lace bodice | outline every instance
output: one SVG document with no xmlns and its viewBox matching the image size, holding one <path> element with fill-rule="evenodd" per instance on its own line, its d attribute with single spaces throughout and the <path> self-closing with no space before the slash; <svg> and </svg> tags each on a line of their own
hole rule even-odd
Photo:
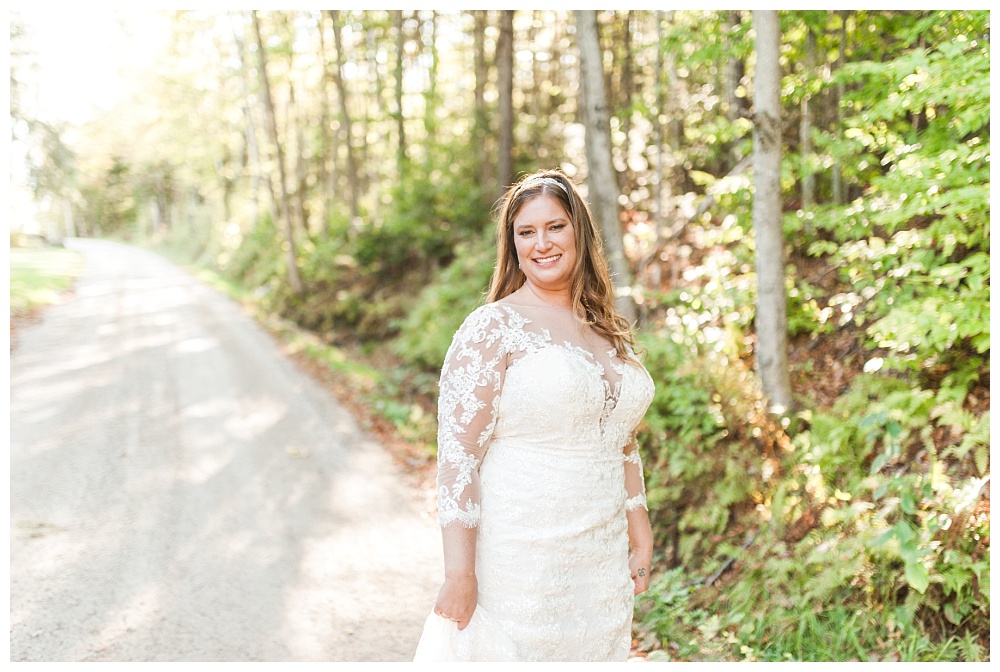
<svg viewBox="0 0 1000 672">
<path fill-rule="evenodd" d="M 611 345 L 586 326 L 579 323 L 568 309 L 514 305 L 502 301 L 482 306 L 469 315 L 454 337 L 441 373 L 438 415 L 438 501 L 441 526 L 458 523 L 471 528 L 481 524 L 479 468 L 492 442 L 510 440 L 542 447 L 556 445 L 562 449 L 553 453 L 553 461 L 573 459 L 574 453 L 590 458 L 606 456 L 624 461 L 624 482 L 622 490 L 626 511 L 646 505 L 641 462 L 634 433 L 653 396 L 653 381 L 642 366 L 619 357 Z"/>
</svg>

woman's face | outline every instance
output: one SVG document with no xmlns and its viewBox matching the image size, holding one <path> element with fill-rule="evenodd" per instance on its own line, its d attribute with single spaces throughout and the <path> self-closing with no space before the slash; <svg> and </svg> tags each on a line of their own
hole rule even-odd
<svg viewBox="0 0 1000 672">
<path fill-rule="evenodd" d="M 524 203 L 513 222 L 513 233 L 519 263 L 528 283 L 541 290 L 551 292 L 569 292 L 576 263 L 575 227 L 559 201 L 549 195 L 541 194 Z"/>
</svg>

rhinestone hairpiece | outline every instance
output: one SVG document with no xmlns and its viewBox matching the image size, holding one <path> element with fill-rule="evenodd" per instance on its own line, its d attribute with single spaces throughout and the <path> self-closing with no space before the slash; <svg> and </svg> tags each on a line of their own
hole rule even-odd
<svg viewBox="0 0 1000 672">
<path fill-rule="evenodd" d="M 559 188 L 568 196 L 568 191 L 564 185 L 559 181 L 549 177 L 537 177 L 528 180 L 520 185 L 522 189 L 537 184 L 547 184 L 556 186 Z"/>
</svg>

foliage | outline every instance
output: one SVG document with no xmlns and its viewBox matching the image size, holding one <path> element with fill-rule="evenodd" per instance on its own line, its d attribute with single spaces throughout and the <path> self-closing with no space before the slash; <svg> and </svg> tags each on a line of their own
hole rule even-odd
<svg viewBox="0 0 1000 672">
<path fill-rule="evenodd" d="M 364 270 L 384 276 L 394 274 L 414 264 L 429 261 L 447 262 L 455 255 L 454 247 L 462 236 L 482 229 L 486 214 L 480 204 L 478 187 L 458 175 L 439 173 L 433 175 L 410 177 L 388 191 L 389 206 L 383 218 L 377 219 L 358 233 L 353 244 L 352 255 Z"/>
<path fill-rule="evenodd" d="M 783 11 L 784 195 L 790 352 L 799 406 L 787 418 L 768 415 L 753 372 L 755 283 L 751 180 L 735 169 L 750 153 L 753 23 L 744 11 L 603 12 L 613 95 L 612 151 L 621 181 L 624 235 L 644 313 L 639 338 L 658 388 L 640 435 L 658 551 L 654 588 L 638 602 L 644 641 L 653 658 L 683 660 L 980 660 L 988 658 L 989 595 L 990 105 L 989 12 L 892 10 Z M 222 272 L 266 309 L 316 333 L 301 348 L 351 380 L 370 405 L 413 441 L 433 436 L 433 382 L 455 330 L 484 294 L 494 257 L 486 210 L 496 193 L 495 13 L 480 37 L 468 12 L 401 11 L 343 10 L 340 53 L 334 53 L 331 22 L 315 11 L 260 12 L 292 210 L 292 240 L 287 239 L 272 190 L 280 176 L 262 126 L 261 80 L 246 46 L 247 14 L 176 13 L 171 52 L 136 97 L 86 128 L 87 144 L 71 144 L 60 126 L 35 124 L 18 106 L 19 128 L 32 147 L 38 195 L 66 199 L 89 233 L 144 235 Z M 515 23 L 515 164 L 520 172 L 557 164 L 587 186 L 572 31 L 562 10 L 518 10 Z M 377 368 L 355 369 L 336 344 L 393 351 Z M 807 99 L 814 113 L 811 156 L 799 144 L 800 114 Z M 294 241 L 305 292 L 290 289 L 285 255 Z M 798 188 L 807 167 L 817 182 L 816 203 L 802 208 Z M 810 32 L 820 62 L 806 65 Z M 331 82 L 338 59 L 346 97 Z M 359 206 L 356 215 L 348 204 L 355 188 Z"/>
<path fill-rule="evenodd" d="M 395 352 L 415 366 L 432 371 L 439 371 L 453 336 L 465 318 L 476 306 L 481 304 L 489 283 L 492 272 L 493 257 L 485 245 L 462 244 L 456 248 L 454 261 L 439 273 L 433 282 L 421 291 L 414 305 L 400 325 L 400 333 L 393 345 Z"/>
<path fill-rule="evenodd" d="M 10 252 L 10 315 L 19 315 L 55 302 L 63 292 L 69 288 L 82 271 L 83 259 L 79 253 L 59 248 L 23 247 L 11 247 Z"/>
<path fill-rule="evenodd" d="M 685 594 L 667 581 L 655 586 L 644 622 L 681 659 L 782 660 L 982 660 L 987 653 L 989 614 L 989 419 L 988 402 L 989 302 L 989 165 L 986 22 L 984 14 L 941 14 L 893 26 L 903 40 L 917 25 L 957 31 L 930 49 L 898 49 L 895 59 L 847 66 L 841 75 L 852 84 L 846 145 L 824 145 L 836 160 L 850 158 L 866 188 L 852 204 L 822 206 L 810 217 L 811 231 L 791 217 L 786 228 L 800 253 L 807 250 L 840 277 L 818 284 L 790 270 L 791 331 L 809 340 L 853 331 L 865 350 L 864 369 L 830 408 L 805 408 L 787 424 L 790 449 L 775 452 L 772 479 L 758 479 L 744 466 L 754 510 L 734 506 L 722 512 L 720 493 L 735 488 L 724 466 L 745 465 L 755 443 L 743 440 L 740 450 L 730 450 L 733 422 L 709 412 L 721 397 L 709 355 L 676 320 L 661 343 L 650 344 L 651 361 L 675 390 L 659 391 L 649 414 L 651 509 L 669 499 L 672 521 L 695 517 L 716 535 L 681 525 L 673 561 L 709 573 L 727 558 L 736 558 L 738 571 L 723 587 L 700 587 Z M 721 289 L 701 281 L 660 300 L 676 312 L 678 296 L 709 319 L 688 321 L 700 330 L 720 326 Z M 751 527 L 755 541 L 744 551 L 736 547 L 737 535 Z M 690 281 L 706 276 L 692 265 L 685 275 Z M 679 643 L 696 633 L 697 649 Z"/>
<path fill-rule="evenodd" d="M 281 271 L 280 249 L 274 247 L 276 232 L 274 224 L 268 215 L 264 214 L 252 224 L 250 231 L 239 239 L 232 254 L 221 267 L 224 272 L 247 286 L 259 288 L 264 291 L 277 280 Z"/>
<path fill-rule="evenodd" d="M 816 221 L 833 238 L 815 242 L 810 250 L 818 255 L 826 251 L 854 290 L 842 298 L 854 305 L 857 323 L 866 325 L 872 346 L 888 350 L 882 360 L 887 368 L 925 371 L 944 364 L 962 379 L 974 378 L 989 347 L 989 138 L 987 130 L 989 103 L 989 58 L 987 46 L 976 39 L 974 29 L 971 36 L 961 35 L 936 49 L 908 51 L 897 60 L 884 64 L 861 63 L 845 69 L 846 79 L 857 85 L 855 100 L 870 100 L 876 91 L 890 85 L 891 94 L 864 108 L 863 118 L 854 118 L 852 155 L 872 156 L 871 164 L 881 166 L 881 173 L 872 177 L 866 196 L 846 208 L 832 208 Z M 926 115 L 925 127 L 916 134 L 910 121 L 915 114 Z M 983 23 L 989 18 L 974 12 Z M 981 35 L 985 25 L 974 26 Z"/>
</svg>

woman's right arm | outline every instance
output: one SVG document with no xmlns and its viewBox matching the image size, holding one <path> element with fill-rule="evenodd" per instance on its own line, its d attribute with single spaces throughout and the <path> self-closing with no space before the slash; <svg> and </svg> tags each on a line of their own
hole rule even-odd
<svg viewBox="0 0 1000 672">
<path fill-rule="evenodd" d="M 459 525 L 452 525 L 442 528 L 445 562 L 445 578 L 438 595 L 435 606 L 435 612 L 457 622 L 459 630 L 465 629 L 471 619 L 477 605 L 478 591 L 478 583 L 475 571 L 475 550 L 478 528 L 466 528 Z"/>
<path fill-rule="evenodd" d="M 502 330 L 495 308 L 484 307 L 471 314 L 455 335 L 442 369 L 438 407 L 438 506 L 444 550 L 445 576 L 435 607 L 437 613 L 457 621 L 459 629 L 465 629 L 475 610 L 478 593 L 475 565 L 476 542 L 480 520 L 479 467 L 486 452 L 493 429 L 505 370 Z"/>
</svg>

